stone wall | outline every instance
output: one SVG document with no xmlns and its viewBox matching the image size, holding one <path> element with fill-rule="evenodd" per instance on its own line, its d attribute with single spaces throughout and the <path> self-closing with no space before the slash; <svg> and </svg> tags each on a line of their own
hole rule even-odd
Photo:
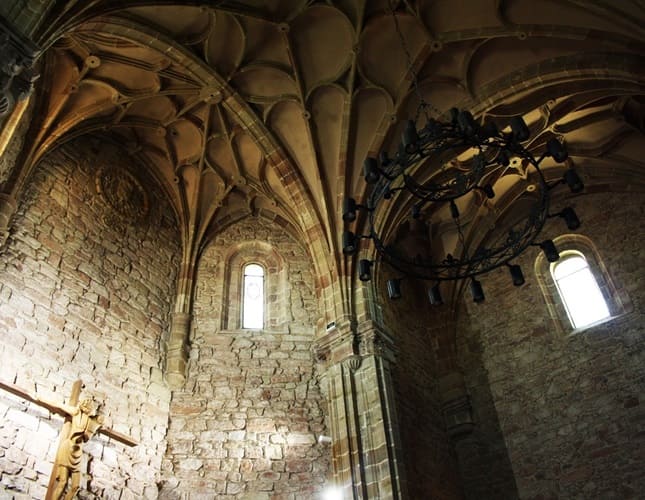
<svg viewBox="0 0 645 500">
<path fill-rule="evenodd" d="M 131 449 L 100 434 L 86 445 L 87 456 L 83 466 L 82 498 L 154 498 L 165 448 L 170 392 L 161 376 L 159 343 L 174 300 L 176 271 L 179 258 L 178 236 L 170 207 L 160 198 L 155 183 L 145 176 L 143 167 L 108 144 L 84 138 L 51 153 L 39 165 L 18 210 L 7 244 L 0 252 L 0 378 L 58 403 L 66 402 L 74 380 L 81 378 L 86 385 L 80 396 L 94 395 L 103 406 L 100 411 L 115 430 L 131 436 L 141 444 Z M 63 419 L 0 390 L 0 497 L 44 498 Z"/>
<path fill-rule="evenodd" d="M 454 452 L 446 430 L 442 414 L 436 351 L 436 340 L 441 327 L 446 326 L 443 320 L 438 318 L 439 311 L 430 306 L 423 285 L 405 279 L 401 284 L 403 297 L 395 301 L 388 299 L 387 294 L 378 301 L 382 304 L 384 322 L 394 339 L 396 356 L 392 376 L 396 397 L 396 409 L 400 426 L 401 442 L 409 498 L 461 498 L 462 494 Z"/>
<path fill-rule="evenodd" d="M 610 321 L 576 333 L 558 331 L 550 315 L 533 269 L 538 250 L 528 251 L 519 259 L 528 282 L 518 290 L 511 285 L 507 270 L 502 269 L 481 279 L 486 295 L 485 303 L 474 304 L 466 297 L 466 312 L 460 317 L 458 340 L 460 359 L 473 400 L 478 424 L 474 436 L 483 446 L 501 447 L 492 429 L 501 429 L 521 498 L 639 498 L 645 490 L 644 458 L 645 440 L 641 425 L 645 419 L 645 317 L 645 255 L 642 242 L 645 232 L 644 195 L 637 193 L 585 194 L 572 200 L 583 226 L 576 232 L 589 238 L 595 245 L 617 289 L 624 291 L 631 298 L 632 310 Z M 564 228 L 561 219 L 547 222 L 545 238 L 558 236 Z M 488 477 L 481 477 L 479 485 L 471 483 L 471 492 L 483 491 Z M 557 201 L 554 212 L 566 204 Z M 483 498 L 473 493 L 470 498 Z"/>
<path fill-rule="evenodd" d="M 325 406 L 319 387 L 318 376 L 312 350 L 315 323 L 319 316 L 314 290 L 311 261 L 304 250 L 279 225 L 261 218 L 250 217 L 228 228 L 213 241 L 202 256 L 199 264 L 192 328 L 192 347 L 185 387 L 173 393 L 168 453 L 164 468 L 165 481 L 161 493 L 162 498 L 267 498 L 280 499 L 311 498 L 323 485 L 328 474 L 330 448 L 316 444 L 317 436 L 325 433 Z M 267 311 L 264 330 L 240 330 L 240 300 L 242 267 L 251 261 L 265 266 Z"/>
</svg>

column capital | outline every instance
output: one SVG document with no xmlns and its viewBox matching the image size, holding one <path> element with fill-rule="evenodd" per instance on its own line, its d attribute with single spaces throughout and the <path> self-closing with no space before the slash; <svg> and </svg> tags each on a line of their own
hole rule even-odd
<svg viewBox="0 0 645 500">
<path fill-rule="evenodd" d="M 315 343 L 316 357 L 318 361 L 330 365 L 336 364 L 356 354 L 356 345 L 355 326 L 349 319 L 337 322 L 331 323 L 327 326 L 325 333 L 317 338 Z"/>
<path fill-rule="evenodd" d="M 373 355 L 381 357 L 391 362 L 395 361 L 397 350 L 393 336 L 380 324 L 372 320 L 368 320 L 360 323 L 357 328 L 357 336 L 359 340 L 359 351 L 361 355 Z"/>
</svg>

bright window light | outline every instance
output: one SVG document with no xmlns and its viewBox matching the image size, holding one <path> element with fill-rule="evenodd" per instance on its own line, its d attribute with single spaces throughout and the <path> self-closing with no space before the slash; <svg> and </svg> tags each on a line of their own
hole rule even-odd
<svg viewBox="0 0 645 500">
<path fill-rule="evenodd" d="M 333 486 L 328 486 L 322 493 L 322 500 L 343 500 L 343 496 L 342 491 L 340 488 Z"/>
<path fill-rule="evenodd" d="M 561 297 L 574 328 L 581 328 L 602 320 L 608 318 L 610 314 L 606 302 L 598 285 L 588 266 L 586 259 L 579 254 L 572 254 L 566 256 L 552 266 L 551 271 Z"/>
<path fill-rule="evenodd" d="M 242 327 L 246 329 L 262 329 L 264 317 L 264 271 L 262 267 L 256 264 L 250 264 L 244 267 L 243 294 L 243 314 Z"/>
</svg>

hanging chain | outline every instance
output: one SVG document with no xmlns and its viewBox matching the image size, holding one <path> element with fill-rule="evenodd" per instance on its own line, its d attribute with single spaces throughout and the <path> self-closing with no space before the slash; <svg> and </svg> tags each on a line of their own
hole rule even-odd
<svg viewBox="0 0 645 500">
<path fill-rule="evenodd" d="M 395 10 L 396 0 L 390 0 L 388 4 L 394 23 L 397 35 L 400 41 L 401 45 L 406 57 L 407 71 L 412 77 L 413 89 L 419 100 L 419 104 L 417 108 L 415 119 L 415 123 L 417 123 L 420 113 L 423 112 L 427 121 L 429 121 L 428 107 L 438 115 L 440 114 L 437 108 L 433 106 L 425 100 L 421 92 L 418 80 L 418 76 L 413 65 L 413 59 L 400 26 Z"/>
</svg>

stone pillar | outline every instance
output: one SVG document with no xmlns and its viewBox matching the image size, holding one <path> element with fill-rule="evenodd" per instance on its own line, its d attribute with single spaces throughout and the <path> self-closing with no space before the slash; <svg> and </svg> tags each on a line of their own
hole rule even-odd
<svg viewBox="0 0 645 500">
<path fill-rule="evenodd" d="M 394 499 L 405 498 L 405 483 L 400 455 L 400 441 L 394 401 L 394 394 L 390 367 L 395 357 L 391 338 L 371 322 L 365 322 L 354 336 L 347 324 L 346 329 L 324 339 L 320 344 L 329 362 L 325 378 L 330 411 L 329 416 L 332 435 L 332 448 L 335 485 L 342 489 L 344 499 Z"/>
<path fill-rule="evenodd" d="M 191 320 L 191 314 L 183 312 L 176 312 L 172 314 L 172 319 L 168 341 L 166 343 L 166 377 L 169 384 L 173 389 L 179 388 L 183 385 L 185 378 L 189 347 L 188 343 Z"/>
<path fill-rule="evenodd" d="M 0 193 L 0 249 L 4 246 L 9 234 L 9 225 L 11 220 L 17 209 L 17 202 L 11 195 L 4 193 Z"/>
</svg>

